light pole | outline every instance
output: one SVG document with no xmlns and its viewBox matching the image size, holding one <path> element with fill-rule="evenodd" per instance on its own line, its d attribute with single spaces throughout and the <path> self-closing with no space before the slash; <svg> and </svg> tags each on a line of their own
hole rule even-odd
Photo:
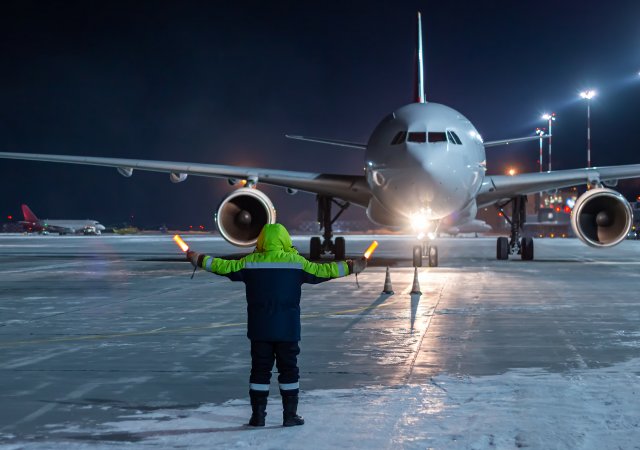
<svg viewBox="0 0 640 450">
<path fill-rule="evenodd" d="M 550 172 L 552 169 L 552 157 L 551 159 L 552 153 L 552 122 L 556 120 L 555 113 L 550 113 L 552 114 L 545 113 L 542 117 L 543 120 L 547 120 L 548 122 L 549 135 L 548 140 L 548 171 Z"/>
<path fill-rule="evenodd" d="M 542 172 L 543 170 L 543 137 L 545 133 L 544 129 L 537 128 L 536 130 L 536 134 L 539 135 L 539 171 Z"/>
<path fill-rule="evenodd" d="M 587 151 L 587 167 L 590 168 L 591 166 L 591 144 L 590 121 L 590 102 L 592 98 L 596 95 L 596 91 L 591 89 L 591 90 L 584 91 L 580 93 L 580 97 L 587 100 L 587 135 L 588 142 Z"/>
<path fill-rule="evenodd" d="M 535 133 L 539 135 L 539 172 L 541 173 L 543 170 L 543 137 L 545 133 L 544 129 L 537 128 Z M 538 212 L 542 206 L 542 198 L 543 192 L 538 192 L 535 197 L 536 203 L 536 212 Z"/>
</svg>

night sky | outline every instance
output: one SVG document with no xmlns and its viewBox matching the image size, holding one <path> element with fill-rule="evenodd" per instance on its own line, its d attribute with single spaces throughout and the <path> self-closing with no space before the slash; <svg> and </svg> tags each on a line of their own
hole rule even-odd
<svg viewBox="0 0 640 450">
<path fill-rule="evenodd" d="M 427 100 L 452 106 L 470 119 L 486 140 L 532 135 L 537 126 L 547 126 L 539 117 L 543 112 L 556 111 L 558 119 L 554 126 L 554 170 L 586 166 L 586 102 L 578 98 L 578 91 L 593 87 L 600 93 L 592 102 L 593 165 L 640 164 L 640 4 L 637 0 L 589 1 L 308 2 L 66 1 L 2 1 L 0 4 L 0 151 L 86 155 L 247 165 L 281 169 L 362 174 L 363 151 L 290 141 L 283 137 L 287 133 L 366 142 L 371 131 L 384 116 L 412 99 L 415 17 L 417 10 L 423 11 Z M 0 159 L 0 214 L 21 217 L 20 204 L 25 202 L 42 218 L 92 218 L 109 225 L 131 220 L 141 226 L 204 224 L 211 228 L 213 211 L 231 187 L 222 179 L 190 177 L 185 183 L 171 184 L 167 174 L 137 172 L 127 180 L 113 169 Z M 489 173 L 501 173 L 511 164 L 523 171 L 537 171 L 538 142 L 487 150 Z M 315 198 L 309 194 L 287 195 L 283 189 L 263 186 L 285 224 L 315 218 Z M 631 199 L 640 193 L 640 182 L 621 183 L 622 192 Z M 348 218 L 364 219 L 364 211 L 354 207 Z"/>
</svg>

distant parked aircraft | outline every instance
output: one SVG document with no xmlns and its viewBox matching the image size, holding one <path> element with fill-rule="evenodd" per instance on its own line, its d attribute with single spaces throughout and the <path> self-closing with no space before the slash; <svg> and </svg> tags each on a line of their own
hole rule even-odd
<svg viewBox="0 0 640 450">
<path fill-rule="evenodd" d="M 22 204 L 22 210 L 24 219 L 21 223 L 25 229 L 29 231 L 46 232 L 53 232 L 62 235 L 70 233 L 72 234 L 80 232 L 97 235 L 101 234 L 105 227 L 97 221 L 91 219 L 77 220 L 68 220 L 60 219 L 56 220 L 44 219 L 39 219 L 26 204 Z"/>
</svg>

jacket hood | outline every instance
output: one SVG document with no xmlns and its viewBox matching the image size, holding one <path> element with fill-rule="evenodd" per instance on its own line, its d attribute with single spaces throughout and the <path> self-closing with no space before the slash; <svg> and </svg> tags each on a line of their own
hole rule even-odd
<svg viewBox="0 0 640 450">
<path fill-rule="evenodd" d="M 291 238 L 285 227 L 282 224 L 277 223 L 273 224 L 265 224 L 258 237 L 256 248 L 256 252 L 264 252 L 281 251 L 289 253 L 298 253 L 296 249 L 293 247 Z"/>
</svg>

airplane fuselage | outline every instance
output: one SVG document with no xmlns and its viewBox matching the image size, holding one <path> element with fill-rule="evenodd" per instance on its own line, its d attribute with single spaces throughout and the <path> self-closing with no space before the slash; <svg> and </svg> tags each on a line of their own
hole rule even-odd
<svg viewBox="0 0 640 450">
<path fill-rule="evenodd" d="M 97 221 L 91 219 L 81 220 L 53 220 L 43 219 L 38 221 L 38 225 L 44 230 L 53 232 L 68 233 L 74 233 L 88 230 L 97 234 L 105 230 L 105 227 Z"/>
<path fill-rule="evenodd" d="M 365 166 L 367 177 L 373 196 L 367 212 L 370 219 L 382 225 L 403 227 L 409 224 L 415 224 L 415 216 L 436 226 L 442 219 L 451 225 L 474 219 L 476 212 L 475 197 L 482 184 L 486 168 L 485 150 L 480 135 L 470 121 L 458 112 L 444 105 L 433 103 L 414 103 L 403 106 L 385 118 L 372 133 L 365 154 Z"/>
</svg>

